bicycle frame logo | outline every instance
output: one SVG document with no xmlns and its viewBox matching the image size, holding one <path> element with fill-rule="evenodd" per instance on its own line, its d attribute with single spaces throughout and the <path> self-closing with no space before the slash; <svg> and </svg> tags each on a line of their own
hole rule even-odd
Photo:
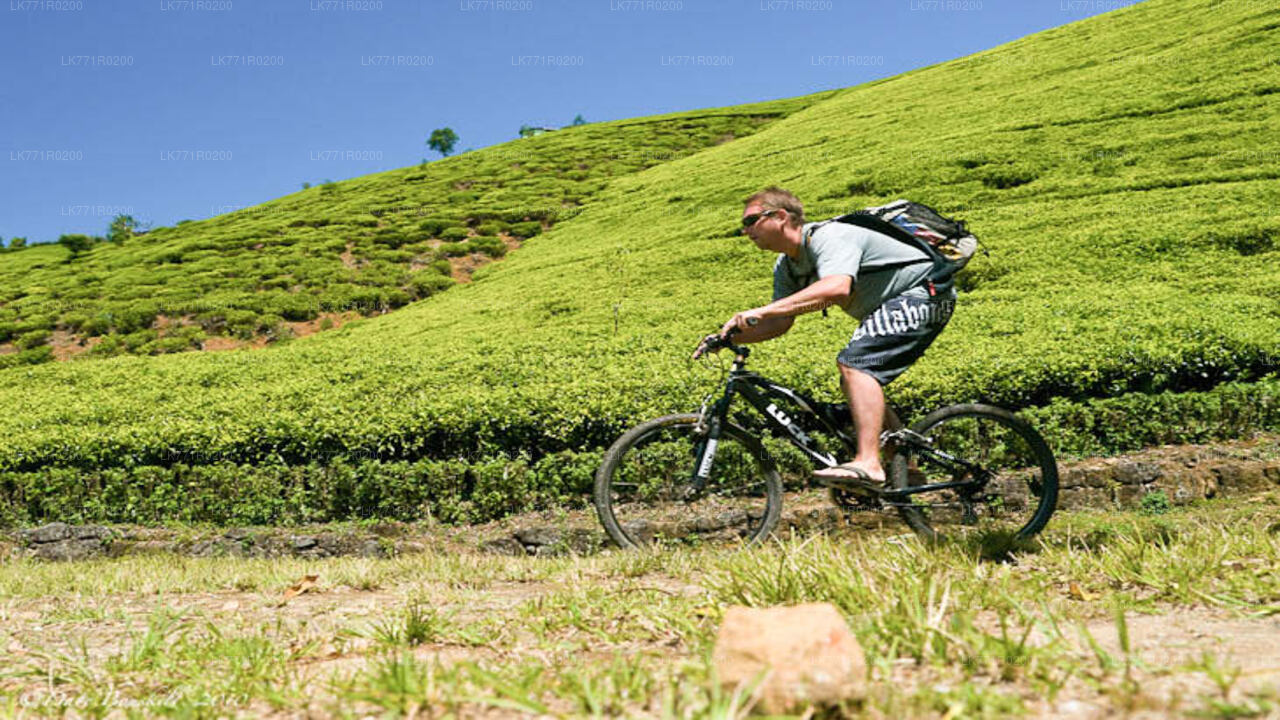
<svg viewBox="0 0 1280 720">
<path fill-rule="evenodd" d="M 746 392 L 748 399 L 789 433 L 799 448 L 814 458 L 830 465 L 838 464 L 836 458 L 829 453 L 821 452 L 814 447 L 815 443 L 814 439 L 809 435 L 786 413 L 779 409 L 776 402 L 770 402 L 766 405 L 758 401 L 754 393 Z M 782 395 L 800 405 L 805 410 L 813 414 L 814 410 L 807 401 L 786 388 L 771 383 L 762 386 L 767 390 L 773 393 Z"/>
<path fill-rule="evenodd" d="M 789 418 L 787 414 L 778 409 L 776 403 L 771 403 L 765 407 L 765 411 L 775 419 L 793 435 L 798 441 L 807 446 L 812 443 L 812 438 L 800 428 Z"/>
</svg>

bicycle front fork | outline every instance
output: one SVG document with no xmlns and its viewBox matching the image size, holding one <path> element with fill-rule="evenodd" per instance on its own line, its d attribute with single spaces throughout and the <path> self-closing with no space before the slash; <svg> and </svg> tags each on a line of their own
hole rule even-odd
<svg viewBox="0 0 1280 720">
<path fill-rule="evenodd" d="M 707 432 L 699 441 L 696 446 L 694 456 L 695 461 L 690 482 L 690 486 L 685 495 L 692 497 L 700 494 L 708 482 L 722 432 L 722 423 L 718 415 L 713 415 L 706 420 Z"/>
</svg>

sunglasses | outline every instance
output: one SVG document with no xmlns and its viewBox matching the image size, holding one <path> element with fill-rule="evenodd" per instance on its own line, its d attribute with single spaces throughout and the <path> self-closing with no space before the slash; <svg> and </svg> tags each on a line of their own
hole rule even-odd
<svg viewBox="0 0 1280 720">
<path fill-rule="evenodd" d="M 742 218 L 742 229 L 744 230 L 751 227 L 757 223 L 761 218 L 770 216 L 778 211 L 775 209 L 749 215 Z"/>
</svg>

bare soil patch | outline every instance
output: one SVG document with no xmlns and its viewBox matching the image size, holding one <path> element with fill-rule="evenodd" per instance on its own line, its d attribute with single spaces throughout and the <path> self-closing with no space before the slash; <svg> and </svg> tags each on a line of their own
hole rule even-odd
<svg viewBox="0 0 1280 720">
<path fill-rule="evenodd" d="M 1053 702 L 1042 699 L 1030 705 L 1041 716 L 1085 719 L 1114 717 L 1122 713 L 1134 718 L 1179 716 L 1198 705 L 1192 699 L 1211 697 L 1228 706 L 1249 695 L 1277 697 L 1280 692 L 1280 620 L 1275 617 L 1247 617 L 1204 608 L 1171 607 L 1153 614 L 1129 614 L 1126 619 L 1132 686 L 1116 688 L 1109 697 L 1102 697 L 1086 676 L 1070 682 Z M 1117 622 L 1100 620 L 1088 623 L 1084 628 L 1104 651 L 1121 662 L 1126 655 Z M 1096 657 L 1083 632 L 1076 650 L 1081 658 Z"/>
<path fill-rule="evenodd" d="M 347 243 L 345 251 L 339 256 L 344 266 L 351 269 L 356 269 L 359 265 L 353 254 L 354 244 L 349 242 Z"/>
<path fill-rule="evenodd" d="M 484 266 L 501 259 L 492 257 L 482 253 L 471 253 L 467 255 L 449 259 L 452 270 L 451 275 L 455 281 L 461 284 L 469 283 L 474 272 Z M 507 248 L 508 253 L 521 248 L 521 240 L 505 233 L 500 233 L 499 237 Z"/>
</svg>

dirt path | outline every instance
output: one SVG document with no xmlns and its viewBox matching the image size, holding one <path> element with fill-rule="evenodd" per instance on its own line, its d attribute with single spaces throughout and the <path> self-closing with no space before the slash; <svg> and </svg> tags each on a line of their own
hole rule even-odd
<svg viewBox="0 0 1280 720">
<path fill-rule="evenodd" d="M 523 625 L 540 600 L 573 588 L 564 582 L 492 582 L 481 588 L 453 587 L 445 583 L 365 590 L 327 584 L 322 575 L 313 588 L 286 600 L 280 591 L 225 591 L 172 594 L 129 594 L 6 600 L 0 607 L 8 676 L 0 696 L 37 698 L 49 689 L 40 667 L 65 668 L 65 659 L 79 656 L 91 675 L 127 659 L 158 626 L 157 618 L 168 617 L 170 632 L 202 633 L 212 627 L 228 634 L 260 635 L 290 650 L 289 669 L 298 681 L 312 687 L 316 707 L 323 706 L 325 686 L 368 670 L 380 657 L 376 628 L 409 602 L 423 603 L 447 618 L 452 628 L 503 626 L 479 642 L 454 639 L 425 643 L 410 650 L 421 663 L 502 662 L 541 662 L 550 667 L 583 660 L 583 650 L 569 631 L 550 644 Z M 1051 702 L 1030 688 L 1022 689 L 1028 708 L 1034 716 L 1080 718 L 1161 717 L 1187 697 L 1221 697 L 1225 706 L 1247 693 L 1280 693 L 1280 618 L 1251 618 L 1224 611 L 1170 607 L 1150 615 L 1128 615 L 1127 626 L 1134 689 L 1128 690 L 1090 679 L 1088 671 L 1069 681 Z M 638 579 L 591 577 L 592 585 L 604 591 L 698 598 L 705 588 L 669 577 L 644 576 Z M 597 646 L 600 663 L 622 649 L 637 656 L 657 654 L 676 662 L 693 658 L 677 634 L 657 632 L 650 639 Z M 1114 620 L 1096 620 L 1083 626 L 1102 649 L 1118 661 L 1126 655 Z M 908 664 L 896 666 L 891 679 L 897 685 L 926 685 L 935 679 Z M 1079 631 L 1074 650 L 1084 663 L 1098 654 Z M 485 716 L 508 716 L 510 712 L 495 710 Z M 253 712 L 272 712 L 265 705 Z"/>
<path fill-rule="evenodd" d="M 1190 698 L 1211 697 L 1222 703 L 1224 718 L 1236 715 L 1225 709 L 1248 695 L 1273 696 L 1280 692 L 1280 618 L 1248 618 L 1206 609 L 1168 608 L 1156 614 L 1126 616 L 1133 688 L 1115 687 L 1111 697 L 1104 700 L 1085 678 L 1069 684 L 1054 702 L 1040 701 L 1030 705 L 1045 717 L 1094 718 L 1114 717 L 1123 712 L 1133 713 L 1129 717 L 1168 717 L 1168 708 Z M 1126 655 L 1116 621 L 1099 619 L 1085 626 L 1089 634 L 1115 662 L 1123 663 Z M 1098 658 L 1082 632 L 1077 649 L 1081 657 Z"/>
</svg>

